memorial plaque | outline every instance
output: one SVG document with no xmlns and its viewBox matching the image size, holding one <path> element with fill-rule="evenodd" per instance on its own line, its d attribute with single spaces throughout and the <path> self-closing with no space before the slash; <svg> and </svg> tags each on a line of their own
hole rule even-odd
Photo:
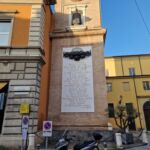
<svg viewBox="0 0 150 150">
<path fill-rule="evenodd" d="M 62 85 L 62 91 L 61 108 L 61 112 L 94 112 L 94 103 L 93 84 L 93 76 L 92 57 L 92 47 L 90 46 L 86 46 L 82 47 L 74 47 L 64 48 L 63 51 L 63 66 Z"/>
</svg>

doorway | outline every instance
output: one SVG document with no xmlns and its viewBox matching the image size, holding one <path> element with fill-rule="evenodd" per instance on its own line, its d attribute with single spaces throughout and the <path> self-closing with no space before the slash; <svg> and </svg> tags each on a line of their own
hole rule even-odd
<svg viewBox="0 0 150 150">
<path fill-rule="evenodd" d="M 7 96 L 8 86 L 8 84 L 3 82 L 0 82 L 0 132 L 1 134 L 3 122 L 5 109 Z"/>
<path fill-rule="evenodd" d="M 150 132 L 150 101 L 149 101 L 145 103 L 143 107 L 144 111 L 145 121 L 147 130 L 149 130 Z"/>
</svg>

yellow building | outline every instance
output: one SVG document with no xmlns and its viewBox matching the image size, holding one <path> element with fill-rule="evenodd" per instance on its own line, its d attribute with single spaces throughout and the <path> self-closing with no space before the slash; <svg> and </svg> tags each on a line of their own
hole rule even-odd
<svg viewBox="0 0 150 150">
<path fill-rule="evenodd" d="M 113 125 L 115 128 L 115 123 L 113 117 L 113 111 L 115 107 L 118 102 L 120 95 L 123 97 L 123 103 L 126 105 L 127 111 L 133 112 L 133 106 L 140 114 L 140 116 L 130 125 L 130 129 L 137 129 L 142 127 L 148 130 L 150 130 L 150 116 L 149 118 L 150 112 L 150 71 L 149 67 L 150 63 L 150 55 L 132 55 L 130 56 L 123 56 L 105 57 L 105 67 L 107 82 L 107 93 L 109 112 L 109 120 Z"/>
</svg>

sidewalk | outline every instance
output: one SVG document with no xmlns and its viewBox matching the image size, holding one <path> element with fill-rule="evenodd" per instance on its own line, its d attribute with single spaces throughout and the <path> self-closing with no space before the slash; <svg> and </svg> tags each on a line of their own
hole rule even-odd
<svg viewBox="0 0 150 150">
<path fill-rule="evenodd" d="M 147 133 L 149 144 L 148 145 L 142 146 L 131 148 L 125 149 L 128 150 L 150 150 L 150 132 L 148 132 L 148 135 Z"/>
<path fill-rule="evenodd" d="M 126 147 L 124 144 L 124 149 L 129 150 L 150 150 L 150 133 L 148 133 L 148 136 L 149 144 L 147 145 L 141 143 L 137 144 L 126 145 Z M 108 150 L 117 150 L 117 148 L 114 148 L 114 145 L 113 148 L 108 148 Z M 47 150 L 56 150 L 54 148 L 50 148 Z M 100 147 L 101 149 L 99 150 L 103 150 L 103 147 L 102 149 L 100 145 Z M 72 150 L 72 148 L 71 148 L 68 150 Z M 42 150 L 46 150 L 44 149 L 39 149 Z"/>
</svg>

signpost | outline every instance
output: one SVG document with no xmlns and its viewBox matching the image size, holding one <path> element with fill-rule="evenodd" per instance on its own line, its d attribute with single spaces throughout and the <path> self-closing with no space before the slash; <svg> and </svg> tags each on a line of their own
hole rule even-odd
<svg viewBox="0 0 150 150">
<path fill-rule="evenodd" d="M 28 131 L 29 121 L 29 116 L 27 115 L 23 115 L 22 118 L 22 144 L 23 150 L 27 149 L 26 148 L 27 135 Z"/>
<path fill-rule="evenodd" d="M 22 136 L 22 149 L 25 150 L 26 149 L 26 145 L 27 137 L 29 136 L 27 136 L 29 124 L 29 114 L 28 116 L 29 112 L 29 104 L 27 103 L 22 103 L 20 106 L 20 113 L 22 116 L 21 126 Z"/>
<path fill-rule="evenodd" d="M 22 120 L 22 128 L 27 129 L 28 129 L 29 123 L 29 116 L 27 115 L 23 115 Z"/>
<path fill-rule="evenodd" d="M 45 141 L 45 149 L 47 150 L 48 148 L 48 138 L 52 136 L 52 121 L 44 121 L 43 124 L 43 136 L 44 136 L 46 140 Z"/>
</svg>

